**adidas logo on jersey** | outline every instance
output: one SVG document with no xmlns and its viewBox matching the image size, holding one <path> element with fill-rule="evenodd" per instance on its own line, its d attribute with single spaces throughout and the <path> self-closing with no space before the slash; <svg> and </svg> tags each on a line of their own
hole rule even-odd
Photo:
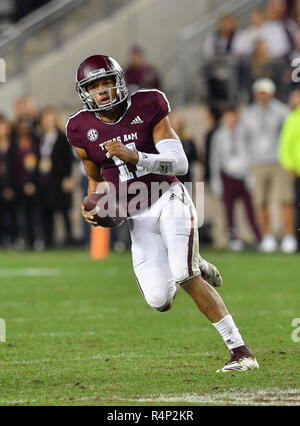
<svg viewBox="0 0 300 426">
<path fill-rule="evenodd" d="M 140 124 L 144 123 L 142 119 L 138 116 L 130 123 L 133 124 Z"/>
</svg>

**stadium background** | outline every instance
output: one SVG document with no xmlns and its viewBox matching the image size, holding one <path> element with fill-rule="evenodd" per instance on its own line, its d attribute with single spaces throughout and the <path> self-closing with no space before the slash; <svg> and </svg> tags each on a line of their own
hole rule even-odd
<svg viewBox="0 0 300 426">
<path fill-rule="evenodd" d="M 1 101 L 1 113 L 15 121 L 16 102 L 23 96 L 32 97 L 39 110 L 49 106 L 58 107 L 62 128 L 68 116 L 80 107 L 74 87 L 74 76 L 76 68 L 82 59 L 99 51 L 117 58 L 124 68 L 129 64 L 131 48 L 136 45 L 143 48 L 146 61 L 154 65 L 161 78 L 161 88 L 169 97 L 172 109 L 179 110 L 186 121 L 187 129 L 197 147 L 197 161 L 191 164 L 194 180 L 203 180 L 203 159 L 205 155 L 204 137 L 209 128 L 206 110 L 210 98 L 203 70 L 206 60 L 203 50 L 206 37 L 215 30 L 221 17 L 231 13 L 238 19 L 238 30 L 248 29 L 254 9 L 263 10 L 267 2 L 262 1 L 189 1 L 189 7 L 185 7 L 183 2 L 174 0 L 156 1 L 75 1 L 47 2 L 35 11 L 27 15 L 17 22 L 8 24 L 9 18 L 3 18 L 0 54 L 6 61 L 6 83 L 1 85 L 0 91 Z M 203 231 L 203 244 L 211 244 L 217 247 L 225 247 L 227 243 L 226 226 L 222 203 L 212 195 L 206 183 L 205 220 L 208 225 Z M 238 89 L 236 82 L 236 74 L 230 72 L 232 65 L 227 61 L 234 56 L 228 55 L 219 62 L 220 74 L 225 73 L 223 79 L 230 89 L 225 98 L 228 102 L 245 102 L 244 92 L 238 100 L 234 97 Z M 71 214 L 75 239 L 82 238 L 82 226 L 80 222 L 78 205 L 83 195 L 78 190 L 78 163 L 73 162 L 73 174 L 75 181 Z M 244 214 L 243 206 L 237 205 L 237 224 L 239 237 L 247 242 L 253 243 L 253 237 Z M 277 236 L 281 236 L 282 230 L 279 210 L 276 202 L 271 208 L 272 227 Z M 58 218 L 58 241 L 62 241 L 63 237 Z M 11 6 L 14 2 L 6 2 Z"/>
<path fill-rule="evenodd" d="M 210 91 L 205 70 L 208 61 L 205 51 L 206 38 L 215 32 L 222 16 L 232 15 L 236 18 L 239 30 L 249 29 L 254 11 L 263 11 L 269 2 L 265 0 L 186 0 L 51 0 L 45 1 L 0 1 L 0 56 L 6 63 L 6 81 L 0 83 L 0 115 L 14 126 L 17 121 L 17 108 L 26 104 L 36 120 L 37 140 L 40 133 L 38 117 L 45 107 L 56 108 L 62 130 L 69 115 L 80 108 L 79 98 L 75 91 L 75 69 L 86 56 L 99 53 L 114 56 L 126 70 L 133 49 L 142 50 L 146 61 L 154 67 L 159 77 L 159 88 L 167 93 L 172 108 L 185 120 L 187 139 L 192 140 L 196 148 L 196 154 L 191 166 L 193 181 L 203 180 L 206 165 L 205 138 L 211 126 L 206 112 L 210 106 L 223 108 L 233 104 L 245 109 L 251 99 L 251 79 L 239 87 L 236 71 L 237 57 L 229 51 L 219 57 L 216 69 L 224 91 L 219 95 Z M 245 328 L 252 308 L 248 303 L 255 285 L 261 285 L 255 304 L 267 319 L 268 329 L 279 337 L 274 347 L 274 353 L 287 357 L 290 364 L 285 370 L 287 377 L 292 377 L 298 354 L 295 344 L 290 342 L 284 348 L 292 319 L 297 316 L 298 254 L 282 258 L 279 253 L 266 257 L 252 250 L 257 248 L 242 205 L 237 203 L 237 235 L 251 248 L 249 257 L 240 258 L 236 255 L 213 251 L 210 258 L 223 267 L 222 271 L 233 280 L 227 289 L 231 294 L 231 301 Z M 98 266 L 89 264 L 88 252 L 81 256 L 82 250 L 89 247 L 85 228 L 80 216 L 79 205 L 83 196 L 83 178 L 79 163 L 72 157 L 72 199 L 70 213 L 72 228 L 72 239 L 68 241 L 61 216 L 56 212 L 55 248 L 65 248 L 61 264 L 56 258 L 58 252 L 41 252 L 45 247 L 40 221 L 36 221 L 38 243 L 32 246 L 38 253 L 27 252 L 24 206 L 15 204 L 20 233 L 14 241 L 2 239 L 0 250 L 2 273 L 2 301 L 7 296 L 13 300 L 24 292 L 23 285 L 30 277 L 22 277 L 22 284 L 17 280 L 10 286 L 8 267 L 24 267 L 28 265 L 65 268 L 67 278 L 75 258 L 81 267 L 82 281 L 86 279 L 83 271 L 89 271 L 92 279 L 96 280 Z M 225 214 L 221 199 L 214 196 L 208 183 L 205 183 L 205 225 L 200 232 L 201 248 L 225 249 L 228 243 Z M 283 75 L 289 75 L 281 92 L 277 94 L 286 105 L 289 101 L 289 94 L 298 87 L 291 81 L 291 58 L 296 57 L 298 48 L 295 44 L 282 67 L 281 58 L 274 60 L 279 70 L 278 84 L 283 81 Z M 26 297 L 36 303 L 35 318 L 42 318 L 45 305 L 39 305 L 37 294 L 49 296 L 48 312 L 54 311 L 52 296 L 51 271 L 44 281 L 44 290 L 41 294 L 38 283 Z M 108 264 L 101 265 L 101 270 L 108 283 L 113 283 L 116 269 L 130 259 L 128 253 L 121 255 L 113 253 Z M 279 206 L 271 199 L 270 211 L 273 231 L 279 240 L 282 236 L 283 228 Z M 11 338 L 20 342 L 28 336 L 35 340 L 38 330 L 33 322 L 23 329 L 17 321 L 15 337 L 10 329 Z M 112 235 L 112 248 L 119 252 L 129 248 L 128 234 L 125 230 Z M 286 1 L 288 14 L 300 25 L 299 1 Z M 30 316 L 30 310 L 6 309 L 4 301 L 4 311 L 0 316 L 15 318 L 23 311 L 24 318 Z M 268 333 L 264 330 L 258 343 L 261 352 L 267 360 L 270 356 L 273 342 L 268 342 L 266 354 L 262 348 Z M 35 373 L 32 369 L 32 385 L 25 391 L 27 399 L 39 392 L 39 377 L 34 382 Z M 82 327 L 76 315 L 79 299 L 69 302 L 75 313 L 66 319 L 65 325 L 74 320 L 79 331 Z M 236 264 L 241 265 L 245 282 L 244 293 L 235 299 L 234 293 L 241 283 Z M 63 331 L 63 323 L 41 323 L 45 339 L 56 326 Z M 274 299 L 270 305 L 263 306 L 262 299 L 268 298 L 268 287 L 270 279 L 274 287 Z M 12 367 L 22 362 L 20 357 L 21 347 L 17 345 L 13 356 L 7 365 Z M 229 381 L 220 385 L 214 382 L 215 389 L 225 392 L 238 384 Z M 63 277 L 56 281 L 63 286 L 56 293 L 64 298 L 72 288 L 65 289 Z M 277 376 L 271 384 L 280 387 L 280 361 L 274 366 Z M 247 384 L 241 380 L 242 397 L 237 403 L 246 403 Z M 255 341 L 260 330 L 259 315 L 250 338 Z M 277 312 L 278 323 L 284 322 L 284 331 L 272 321 L 273 312 Z M 139 307 L 143 302 L 138 298 L 135 308 L 139 318 L 145 318 Z M 109 314 L 123 307 L 109 303 L 106 310 Z M 253 261 L 261 265 L 261 278 L 253 268 Z M 286 403 L 299 402 L 291 391 Z M 76 290 L 75 296 L 85 301 L 86 294 Z M 132 277 L 126 272 L 127 283 L 132 289 Z M 133 396 L 141 390 L 134 385 L 130 391 Z M 111 298 L 114 293 L 106 294 L 104 281 L 102 296 Z M 184 304 L 179 303 L 178 312 L 187 312 Z M 88 283 L 87 290 L 93 295 L 96 289 Z M 273 261 L 281 268 L 281 272 L 272 269 Z M 252 381 L 249 386 L 259 389 L 259 383 Z M 283 280 L 287 287 L 284 296 L 281 287 Z M 11 394 L 17 398 L 19 391 L 17 386 Z M 296 377 L 290 380 L 290 387 L 295 387 Z M 39 354 L 28 353 L 29 361 Z M 183 338 L 181 344 L 194 346 Z M 42 402 L 49 402 L 45 391 Z M 76 347 L 79 353 L 85 353 L 81 347 Z M 104 343 L 108 347 L 111 342 L 108 338 Z M 213 388 L 208 386 L 204 392 L 210 392 Z M 211 354 L 214 348 L 207 342 Z M 84 311 L 89 312 L 88 300 Z M 69 251 L 70 246 L 75 247 L 75 252 Z M 285 275 L 282 271 L 285 267 L 289 268 Z M 37 346 L 43 345 L 44 341 L 39 340 Z M 115 324 L 115 334 L 120 326 Z M 226 403 L 225 393 L 221 403 Z M 27 402 L 20 397 L 20 404 Z M 245 60 L 253 60 L 251 54 Z M 121 395 L 127 398 L 125 389 Z M 121 394 L 112 390 L 112 395 Z M 71 337 L 69 343 L 77 341 Z M 267 401 L 272 401 L 273 393 Z M 211 105 L 213 95 L 215 103 Z M 93 306 L 97 316 L 97 307 Z"/>
</svg>

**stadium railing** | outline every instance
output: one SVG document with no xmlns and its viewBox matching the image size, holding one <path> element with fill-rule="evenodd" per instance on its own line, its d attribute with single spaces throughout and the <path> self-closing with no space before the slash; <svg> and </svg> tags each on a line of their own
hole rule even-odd
<svg viewBox="0 0 300 426">
<path fill-rule="evenodd" d="M 1 34 L 0 49 L 0 57 L 5 60 L 7 77 L 11 78 L 26 70 L 26 68 L 43 55 L 54 49 L 58 48 L 67 40 L 74 36 L 88 24 L 90 24 L 102 18 L 106 18 L 113 14 L 116 10 L 129 4 L 133 0 L 55 0 L 46 4 L 22 19 L 18 23 Z"/>
</svg>

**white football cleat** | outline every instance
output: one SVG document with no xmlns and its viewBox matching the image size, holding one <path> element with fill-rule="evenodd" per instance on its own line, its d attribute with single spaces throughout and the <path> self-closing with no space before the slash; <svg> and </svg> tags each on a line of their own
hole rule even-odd
<svg viewBox="0 0 300 426">
<path fill-rule="evenodd" d="M 201 277 L 211 285 L 214 287 L 218 287 L 222 285 L 223 281 L 222 277 L 216 266 L 204 260 L 200 255 L 199 266 L 201 274 Z"/>
<path fill-rule="evenodd" d="M 231 357 L 229 361 L 225 365 L 223 368 L 216 371 L 217 373 L 221 372 L 244 371 L 249 371 L 259 369 L 259 365 L 256 359 L 250 350 L 248 349 L 246 345 L 241 346 L 230 351 L 231 353 Z"/>
</svg>

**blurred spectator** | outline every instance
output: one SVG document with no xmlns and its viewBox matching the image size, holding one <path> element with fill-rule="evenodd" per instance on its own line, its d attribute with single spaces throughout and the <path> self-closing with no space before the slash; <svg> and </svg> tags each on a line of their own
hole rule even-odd
<svg viewBox="0 0 300 426">
<path fill-rule="evenodd" d="M 19 230 L 18 234 L 20 247 L 22 247 L 25 240 L 27 247 L 34 248 L 36 241 L 36 231 L 38 220 L 38 203 L 37 196 L 38 174 L 38 160 L 39 156 L 37 140 L 31 132 L 30 124 L 26 118 L 19 118 L 16 124 L 15 131 L 14 164 L 13 173 L 17 198 L 17 209 L 19 217 Z"/>
<path fill-rule="evenodd" d="M 270 69 L 265 75 L 255 76 L 258 77 L 270 77 L 274 82 L 277 90 L 276 93 L 276 98 L 284 102 L 287 102 L 291 89 L 290 64 L 290 58 L 295 48 L 295 36 L 299 29 L 297 23 L 288 15 L 287 0 L 268 0 L 266 10 L 266 16 L 267 20 L 264 22 L 259 31 L 259 37 L 266 45 L 266 49 L 270 58 L 271 63 L 266 65 L 268 69 L 272 66 L 272 72 L 270 76 Z"/>
<path fill-rule="evenodd" d="M 291 111 L 292 110 L 297 109 L 300 104 L 300 90 L 298 89 L 292 92 L 289 98 L 288 105 Z"/>
<path fill-rule="evenodd" d="M 232 48 L 233 54 L 239 56 L 249 56 L 253 54 L 258 40 L 259 40 L 259 30 L 261 26 L 265 20 L 265 15 L 264 11 L 260 10 L 254 10 L 251 15 L 250 22 L 250 26 L 242 30 L 239 30 L 235 36 Z"/>
<path fill-rule="evenodd" d="M 287 117 L 283 125 L 280 137 L 279 154 L 279 158 L 281 166 L 290 173 L 294 182 L 295 201 L 296 223 L 298 250 L 300 249 L 300 129 L 299 125 L 300 119 L 300 90 L 297 90 L 292 93 L 290 104 L 293 109 Z"/>
<path fill-rule="evenodd" d="M 71 175 L 72 169 L 72 154 L 71 147 L 68 143 L 64 134 L 59 128 L 57 115 L 57 111 L 53 108 L 45 108 L 41 114 L 41 137 L 39 142 L 40 152 L 40 161 L 39 168 L 40 178 L 39 187 L 41 218 L 46 247 L 52 247 L 54 243 L 54 215 L 56 211 L 62 215 L 65 227 L 65 244 L 71 244 L 73 241 L 70 217 L 70 210 L 72 202 L 73 179 Z"/>
<path fill-rule="evenodd" d="M 288 4 L 289 14 L 291 17 L 297 24 L 300 28 L 300 1 L 298 0 L 290 0 L 292 1 L 288 1 Z"/>
<path fill-rule="evenodd" d="M 236 60 L 236 65 L 237 73 L 236 77 L 238 82 L 239 101 L 242 102 L 248 103 L 251 92 L 249 89 L 252 86 L 251 81 L 251 59 L 254 54 L 256 63 L 257 52 L 256 51 L 259 38 L 259 30 L 265 19 L 265 13 L 260 10 L 254 10 L 251 16 L 250 26 L 243 30 L 238 31 L 234 39 L 232 50 Z"/>
<path fill-rule="evenodd" d="M 125 70 L 125 79 L 129 90 L 132 94 L 132 92 L 141 88 L 156 89 L 161 89 L 161 79 L 159 74 L 155 67 L 151 64 L 146 61 L 145 56 L 143 49 L 139 46 L 135 46 L 131 49 L 130 56 L 130 62 Z"/>
<path fill-rule="evenodd" d="M 237 70 L 235 58 L 233 56 L 233 50 L 234 40 L 237 34 L 237 20 L 234 15 L 229 14 L 222 17 L 219 22 L 217 29 L 212 33 L 208 34 L 204 42 L 203 53 L 205 64 L 203 68 L 204 77 L 206 82 L 207 92 L 207 99 L 211 102 L 217 103 L 224 102 L 233 101 L 232 97 L 237 95 Z"/>
<path fill-rule="evenodd" d="M 264 41 L 258 40 L 255 46 L 253 53 L 251 67 L 251 79 L 250 83 L 252 88 L 254 81 L 260 78 L 266 77 L 272 79 L 273 79 L 273 69 L 272 64 L 273 66 L 272 60 L 269 53 L 267 45 Z"/>
<path fill-rule="evenodd" d="M 216 31 L 212 33 L 207 36 L 204 43 L 203 52 L 205 59 L 209 60 L 214 58 L 217 56 L 224 56 L 232 53 L 232 49 L 237 32 L 237 25 L 238 27 L 236 16 L 229 14 L 222 17 L 219 22 Z"/>
<path fill-rule="evenodd" d="M 298 30 L 294 35 L 294 50 L 292 52 L 291 57 L 291 61 L 296 58 L 300 58 L 300 30 Z"/>
<path fill-rule="evenodd" d="M 242 250 L 244 245 L 237 237 L 235 232 L 234 213 L 235 202 L 240 198 L 243 200 L 249 222 L 258 243 L 262 240 L 256 221 L 249 188 L 250 169 L 247 151 L 239 124 L 239 113 L 235 107 L 228 107 L 225 111 L 222 118 L 222 123 L 218 130 L 214 133 L 212 144 L 211 159 L 211 186 L 214 194 L 218 197 L 222 197 L 224 203 L 226 214 L 228 228 L 229 248 L 236 251 Z"/>
<path fill-rule="evenodd" d="M 286 102 L 288 98 L 290 90 L 290 73 L 285 59 L 278 59 L 276 60 L 272 59 L 269 53 L 267 45 L 263 40 L 258 40 L 254 53 L 251 59 L 249 85 L 248 89 L 250 101 L 253 101 L 253 95 L 252 88 L 255 81 L 262 78 L 268 78 L 273 81 L 276 87 L 276 97 L 283 102 Z"/>
<path fill-rule="evenodd" d="M 210 165 L 211 151 L 212 139 L 214 134 L 219 126 L 219 122 L 221 117 L 221 113 L 219 109 L 212 106 L 207 109 L 206 115 L 206 119 L 208 127 L 208 130 L 204 136 L 204 148 L 205 152 L 204 159 L 204 173 L 203 178 L 206 183 L 210 183 L 211 175 Z"/>
<path fill-rule="evenodd" d="M 280 130 L 283 122 L 289 111 L 287 106 L 273 97 L 276 89 L 274 83 L 269 79 L 260 79 L 255 82 L 253 87 L 255 102 L 251 105 L 247 107 L 243 114 L 242 126 L 243 136 L 246 141 L 248 151 L 249 159 L 251 163 L 254 180 L 253 192 L 255 203 L 257 207 L 257 214 L 263 238 L 259 248 L 263 251 L 268 252 L 276 251 L 277 246 L 277 242 L 270 229 L 269 206 L 269 196 L 274 195 L 280 204 L 282 213 L 284 238 L 281 243 L 281 250 L 285 252 L 292 252 L 296 250 L 296 240 L 294 234 L 293 197 L 291 182 L 288 175 L 280 166 L 278 162 L 278 147 Z"/>
<path fill-rule="evenodd" d="M 178 176 L 178 178 L 183 184 L 189 182 L 193 182 L 192 169 L 193 164 L 198 158 L 196 145 L 191 134 L 189 132 L 185 121 L 183 117 L 179 111 L 173 111 L 170 115 L 170 120 L 172 127 L 179 137 L 183 145 L 183 148 L 185 152 L 186 156 L 188 160 L 189 166 L 188 172 L 183 176 Z"/>
<path fill-rule="evenodd" d="M 39 131 L 39 110 L 35 98 L 31 96 L 27 96 L 20 98 L 16 101 L 15 106 L 15 120 L 17 121 L 21 119 L 27 120 L 31 133 L 35 136 L 37 136 Z"/>
<path fill-rule="evenodd" d="M 251 59 L 249 86 L 248 88 L 249 92 L 249 99 L 253 102 L 252 89 L 254 81 L 261 78 L 268 78 L 272 80 L 276 87 L 276 97 L 283 102 L 287 101 L 291 88 L 289 67 L 287 66 L 287 62 L 285 58 L 281 59 L 279 58 L 275 60 L 270 57 L 267 44 L 264 40 L 258 40 L 254 53 Z"/>
<path fill-rule="evenodd" d="M 259 32 L 259 38 L 266 43 L 268 51 L 272 59 L 283 57 L 287 57 L 292 52 L 294 45 L 293 37 L 298 28 L 298 27 L 294 20 L 287 16 L 287 5 L 285 0 L 268 0 L 266 11 L 266 16 L 267 20 L 261 25 Z"/>
<path fill-rule="evenodd" d="M 17 229 L 16 206 L 16 194 L 13 185 L 13 146 L 11 136 L 11 125 L 5 117 L 0 117 L 0 213 L 0 244 L 7 248 L 15 242 Z"/>
</svg>

